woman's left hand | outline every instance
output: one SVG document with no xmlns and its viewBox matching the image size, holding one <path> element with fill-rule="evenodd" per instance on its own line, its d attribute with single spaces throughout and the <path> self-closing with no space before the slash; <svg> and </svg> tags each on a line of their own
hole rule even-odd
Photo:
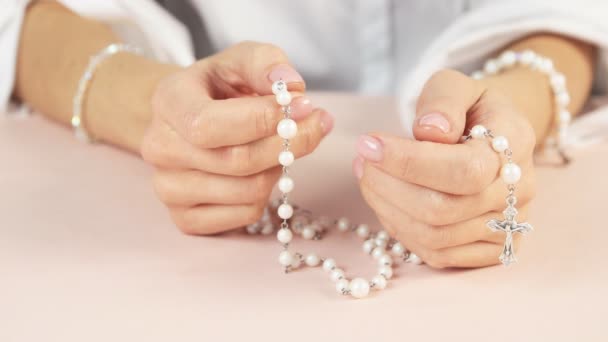
<svg viewBox="0 0 608 342">
<path fill-rule="evenodd" d="M 475 125 L 482 125 L 497 135 L 506 137 L 513 152 L 513 161 L 521 167 L 522 177 L 516 185 L 517 206 L 519 210 L 518 221 L 525 221 L 529 201 L 533 198 L 535 190 L 533 155 L 535 144 L 535 134 L 527 118 L 517 111 L 509 99 L 498 92 L 458 72 L 447 70 L 436 73 L 427 83 L 418 101 L 414 126 L 415 140 L 378 132 L 360 137 L 357 145 L 358 155 L 353 164 L 354 172 L 359 179 L 362 194 L 388 232 L 429 265 L 436 268 L 455 267 L 479 267 L 497 264 L 505 239 L 505 233 L 490 231 L 485 222 L 493 218 L 503 219 L 502 212 L 506 206 L 507 187 L 499 175 L 505 157 L 494 151 L 488 139 L 474 139 L 461 143 L 457 141 Z M 520 234 L 515 234 L 515 248 L 517 249 Z"/>
</svg>

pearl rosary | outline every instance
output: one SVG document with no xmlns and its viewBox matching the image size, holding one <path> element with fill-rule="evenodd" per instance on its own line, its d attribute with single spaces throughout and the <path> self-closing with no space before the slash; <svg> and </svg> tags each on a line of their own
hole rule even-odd
<svg viewBox="0 0 608 342">
<path fill-rule="evenodd" d="M 278 160 L 283 168 L 283 173 L 277 184 L 282 195 L 280 199 L 271 204 L 271 209 L 266 210 L 260 221 L 246 227 L 247 233 L 254 234 L 260 232 L 264 234 L 270 234 L 275 230 L 269 210 L 276 210 L 278 217 L 282 220 L 276 236 L 283 248 L 279 255 L 278 261 L 286 273 L 296 269 L 303 265 L 314 267 L 321 265 L 322 269 L 326 271 L 333 282 L 338 293 L 356 298 L 363 298 L 368 296 L 371 289 L 380 290 L 386 288 L 389 279 L 393 277 L 393 267 L 399 260 L 421 265 L 422 260 L 413 253 L 409 253 L 401 243 L 390 237 L 386 231 L 372 232 L 366 224 L 351 224 L 347 218 L 341 218 L 333 222 L 324 216 L 314 220 L 309 212 L 295 208 L 288 202 L 288 195 L 294 188 L 294 181 L 289 175 L 289 168 L 293 163 L 295 158 L 290 149 L 290 140 L 297 135 L 297 123 L 290 118 L 291 110 L 290 105 L 292 97 L 288 91 L 286 83 L 282 81 L 276 81 L 272 86 L 272 90 L 276 97 L 276 101 L 281 107 L 284 117 L 277 125 L 277 133 L 283 140 L 283 151 L 279 152 Z M 294 253 L 288 250 L 295 233 L 301 235 L 305 240 L 321 239 L 328 229 L 334 225 L 339 232 L 351 231 L 364 240 L 363 251 L 374 259 L 378 264 L 378 273 L 369 280 L 358 277 L 351 280 L 347 278 L 343 269 L 338 267 L 336 261 L 331 258 L 322 258 L 313 253 L 304 256 L 300 253 Z"/>
<path fill-rule="evenodd" d="M 398 241 L 390 237 L 386 231 L 372 232 L 366 224 L 351 224 L 347 218 L 341 218 L 333 222 L 324 216 L 313 220 L 311 213 L 297 208 L 289 204 L 288 195 L 294 188 L 295 182 L 289 175 L 289 168 L 296 159 L 290 149 L 290 140 L 296 136 L 298 130 L 297 123 L 290 117 L 292 96 L 287 90 L 287 84 L 281 80 L 273 83 L 272 91 L 285 117 L 277 124 L 277 133 L 283 140 L 283 150 L 279 153 L 278 160 L 282 167 L 282 175 L 277 184 L 281 194 L 280 199 L 272 203 L 259 221 L 246 227 L 247 232 L 251 234 L 261 233 L 267 235 L 275 231 L 270 212 L 275 210 L 281 222 L 276 236 L 283 248 L 279 255 L 278 261 L 286 273 L 305 265 L 309 267 L 321 266 L 329 275 L 338 293 L 356 298 L 368 297 L 370 289 L 383 290 L 393 275 L 393 267 L 399 260 L 421 265 L 423 260 L 409 251 Z M 352 231 L 364 240 L 363 251 L 378 262 L 378 273 L 369 281 L 363 278 L 347 279 L 344 270 L 338 267 L 335 260 L 331 258 L 322 258 L 314 254 L 294 253 L 288 249 L 295 233 L 300 235 L 305 239 L 321 239 L 332 225 L 342 232 Z M 516 262 L 513 246 L 513 233 L 525 234 L 533 230 L 532 224 L 516 222 L 518 211 L 515 206 L 518 200 L 515 195 L 516 185 L 522 174 L 521 169 L 512 159 L 513 153 L 506 137 L 495 135 L 482 125 L 475 125 L 463 139 L 463 143 L 472 139 L 487 139 L 494 151 L 504 156 L 505 161 L 500 170 L 500 177 L 507 187 L 506 208 L 503 212 L 504 220 L 492 219 L 485 224 L 494 232 L 502 232 L 506 234 L 505 241 L 499 260 L 506 266 Z M 471 78 L 480 79 L 517 65 L 527 66 L 547 74 L 555 97 L 557 130 L 557 148 L 566 163 L 568 159 L 563 152 L 563 142 L 572 116 L 567 109 L 570 99 L 566 86 L 565 76 L 554 69 L 552 60 L 528 50 L 520 53 L 506 50 L 496 59 L 490 59 L 485 63 L 483 71 L 475 71 Z"/>
</svg>

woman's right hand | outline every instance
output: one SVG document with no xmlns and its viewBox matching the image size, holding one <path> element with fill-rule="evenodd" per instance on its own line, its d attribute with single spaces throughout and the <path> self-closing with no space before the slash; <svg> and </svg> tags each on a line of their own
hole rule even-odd
<svg viewBox="0 0 608 342">
<path fill-rule="evenodd" d="M 314 109 L 308 99 L 302 95 L 305 89 L 304 80 L 290 65 L 284 53 L 273 45 L 244 42 L 198 62 L 189 67 L 167 77 L 159 83 L 152 98 L 153 118 L 141 145 L 141 154 L 145 160 L 155 166 L 154 187 L 161 201 L 168 207 L 173 220 L 183 232 L 191 234 L 213 234 L 253 223 L 261 217 L 273 187 L 281 174 L 277 157 L 282 148 L 282 139 L 276 135 L 276 125 L 283 116 L 271 90 L 272 82 L 281 79 L 286 82 L 294 98 L 292 102 L 292 118 L 298 122 L 298 134 L 291 142 L 291 149 L 297 158 L 311 153 L 333 126 L 333 117 L 323 109 Z"/>
</svg>

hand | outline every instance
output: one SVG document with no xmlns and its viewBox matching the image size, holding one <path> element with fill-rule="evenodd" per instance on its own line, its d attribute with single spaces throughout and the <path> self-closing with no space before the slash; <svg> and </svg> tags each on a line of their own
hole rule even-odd
<svg viewBox="0 0 608 342">
<path fill-rule="evenodd" d="M 522 178 L 516 186 L 517 206 L 519 210 L 518 221 L 525 221 L 528 203 L 534 195 L 535 187 L 532 155 L 535 145 L 535 135 L 527 119 L 516 110 L 508 98 L 476 81 L 454 71 L 442 71 L 435 74 L 426 84 L 418 101 L 414 129 L 415 140 L 395 136 L 383 133 L 372 133 L 359 139 L 357 146 L 359 155 L 353 163 L 354 172 L 359 179 L 362 194 L 388 232 L 429 265 L 436 268 L 453 267 L 478 267 L 496 264 L 505 240 L 505 233 L 495 233 L 486 227 L 486 221 L 493 218 L 503 219 L 502 212 L 505 208 L 506 186 L 498 175 L 504 157 L 495 152 L 487 140 L 475 139 L 462 143 L 456 143 L 474 125 L 481 124 L 496 134 L 507 137 L 513 153 L 513 159 L 522 169 Z M 515 234 L 516 249 L 519 234 Z"/>
<path fill-rule="evenodd" d="M 298 122 L 298 134 L 291 142 L 291 149 L 297 158 L 311 153 L 333 126 L 333 119 L 325 110 L 312 108 L 310 101 L 302 95 L 305 85 L 300 75 L 290 66 L 284 52 L 271 45 L 245 42 L 198 62 L 187 68 L 171 75 L 160 82 L 152 98 L 154 117 L 142 142 L 141 153 L 145 160 L 155 166 L 154 184 L 157 194 L 168 208 L 174 221 L 182 231 L 192 234 L 211 234 L 243 226 L 254 222 L 261 217 L 273 187 L 281 173 L 277 157 L 282 148 L 282 139 L 276 135 L 276 125 L 283 116 L 271 90 L 272 82 L 283 78 L 294 97 L 292 104 L 292 118 Z"/>
</svg>

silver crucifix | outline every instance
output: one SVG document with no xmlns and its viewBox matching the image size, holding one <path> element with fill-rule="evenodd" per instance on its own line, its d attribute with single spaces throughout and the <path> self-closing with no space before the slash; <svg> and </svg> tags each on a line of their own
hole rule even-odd
<svg viewBox="0 0 608 342">
<path fill-rule="evenodd" d="M 514 205 L 515 201 L 507 199 L 508 206 L 503 212 L 505 220 L 501 221 L 496 219 L 489 220 L 486 224 L 493 232 L 501 231 L 506 233 L 506 238 L 502 253 L 499 257 L 499 259 L 505 266 L 509 266 L 511 263 L 515 263 L 517 260 L 515 257 L 513 249 L 513 233 L 519 233 L 524 234 L 533 230 L 533 226 L 528 223 L 520 223 L 516 222 L 515 218 L 518 212 Z"/>
</svg>

